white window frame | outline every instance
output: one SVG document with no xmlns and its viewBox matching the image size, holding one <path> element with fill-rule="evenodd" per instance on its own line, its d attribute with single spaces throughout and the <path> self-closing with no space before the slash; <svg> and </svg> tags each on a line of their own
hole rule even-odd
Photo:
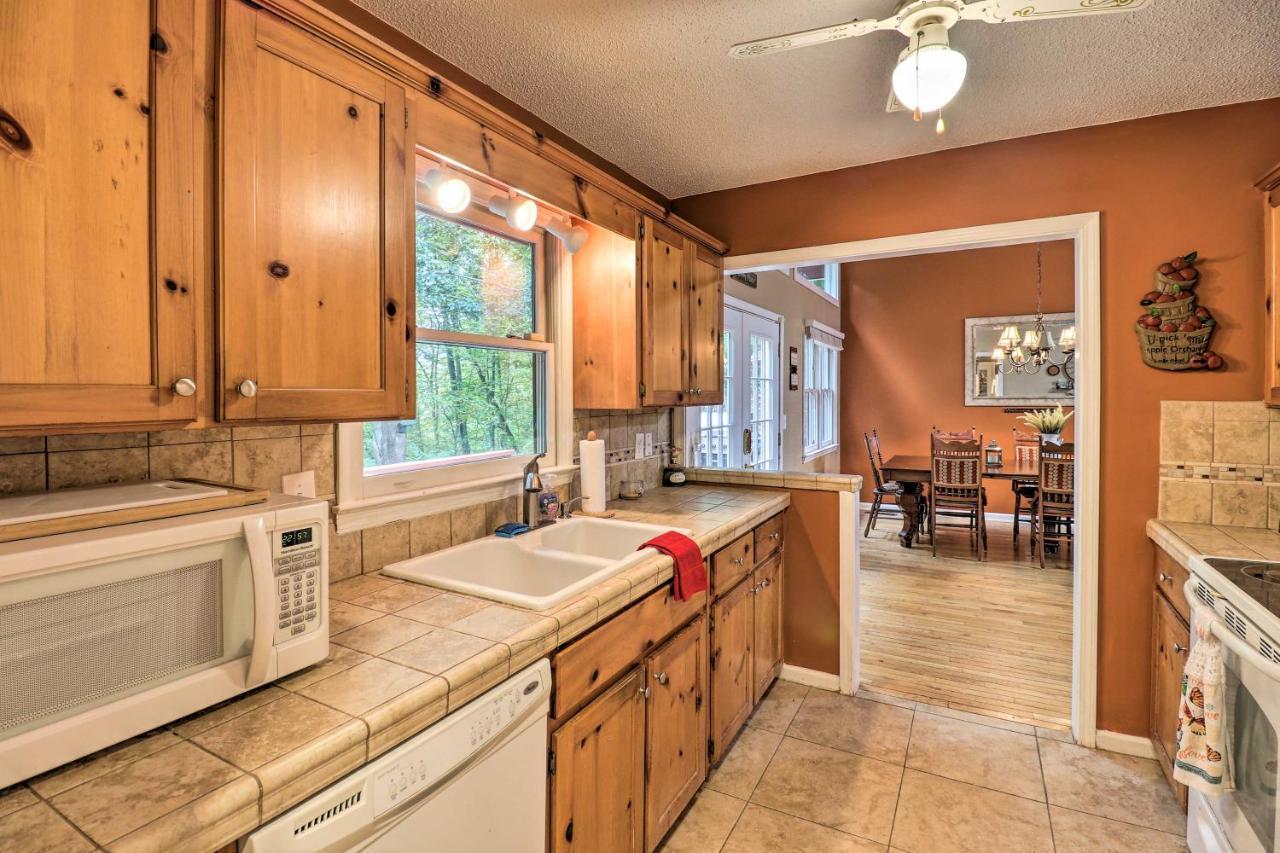
<svg viewBox="0 0 1280 853">
<path fill-rule="evenodd" d="M 824 281 L 835 283 L 835 294 L 815 286 L 799 275 L 799 268 L 805 266 L 815 266 L 819 264 L 815 263 L 801 264 L 790 268 L 786 271 L 792 279 L 811 292 L 819 295 L 835 305 L 840 305 L 840 264 L 835 262 L 820 263 L 825 268 Z"/>
<path fill-rule="evenodd" d="M 475 460 L 451 464 L 441 460 L 391 466 L 384 473 L 365 475 L 362 422 L 339 424 L 337 439 L 337 506 L 334 520 L 341 533 L 520 494 L 523 470 L 534 454 L 480 453 Z M 417 341 L 477 344 L 516 351 L 544 353 L 545 369 L 538 395 L 545 401 L 545 458 L 539 461 L 545 484 L 553 486 L 569 482 L 572 474 L 573 413 L 572 408 L 572 269 L 562 242 L 539 229 L 523 233 L 514 231 L 500 218 L 472 206 L 462 214 L 445 214 L 434 207 L 420 185 L 416 204 L 434 215 L 455 220 L 535 245 L 535 277 L 534 299 L 535 331 L 546 340 L 511 339 L 418 328 Z"/>
<path fill-rule="evenodd" d="M 808 320 L 805 325 L 805 344 L 803 378 L 803 462 L 808 462 L 839 449 L 839 363 L 844 337 L 842 333 L 816 320 Z M 828 359 L 830 387 L 813 387 L 814 376 L 819 364 L 818 358 Z M 830 420 L 830 436 L 825 440 L 820 433 L 828 416 Z M 811 408 L 817 413 L 811 417 Z"/>
</svg>

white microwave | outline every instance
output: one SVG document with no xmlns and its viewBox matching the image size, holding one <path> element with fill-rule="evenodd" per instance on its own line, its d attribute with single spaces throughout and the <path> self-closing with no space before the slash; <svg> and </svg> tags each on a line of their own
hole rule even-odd
<svg viewBox="0 0 1280 853">
<path fill-rule="evenodd" d="M 328 652 L 327 501 L 275 496 L 256 505 L 0 544 L 0 789 L 207 707 L 324 659 Z"/>
</svg>

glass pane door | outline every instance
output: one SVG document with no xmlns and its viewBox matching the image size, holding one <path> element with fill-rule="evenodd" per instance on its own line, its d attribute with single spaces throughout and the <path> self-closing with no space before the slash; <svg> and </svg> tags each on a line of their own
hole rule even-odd
<svg viewBox="0 0 1280 853">
<path fill-rule="evenodd" d="M 743 318 L 744 338 L 746 343 L 747 391 L 743 421 L 750 432 L 749 437 L 744 437 L 742 467 L 766 470 L 780 470 L 779 375 L 779 328 L 777 323 L 746 313 Z"/>
<path fill-rule="evenodd" d="M 774 470 L 780 469 L 780 330 L 777 322 L 728 306 L 725 310 L 723 353 L 724 400 L 721 405 L 690 408 L 686 416 L 690 464 L 698 467 L 731 468 L 747 467 Z"/>
</svg>

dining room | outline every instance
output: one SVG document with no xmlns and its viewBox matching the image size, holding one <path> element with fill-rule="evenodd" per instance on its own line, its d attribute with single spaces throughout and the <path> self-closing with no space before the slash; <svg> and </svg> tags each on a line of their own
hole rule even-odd
<svg viewBox="0 0 1280 853">
<path fill-rule="evenodd" d="M 1073 600 L 1078 522 L 1076 515 L 1074 426 L 1077 345 L 1074 248 L 1071 240 L 1044 241 L 854 261 L 842 265 L 843 325 L 847 340 L 841 363 L 843 470 L 864 475 L 860 594 L 860 658 L 863 689 L 947 708 L 952 713 L 977 713 L 1066 734 L 1072 725 Z"/>
</svg>

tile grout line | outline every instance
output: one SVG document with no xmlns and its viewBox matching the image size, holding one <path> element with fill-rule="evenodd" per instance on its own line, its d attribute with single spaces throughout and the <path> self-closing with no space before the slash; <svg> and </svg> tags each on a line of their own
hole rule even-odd
<svg viewBox="0 0 1280 853">
<path fill-rule="evenodd" d="M 1057 853 L 1057 847 L 1056 832 L 1053 825 L 1052 812 L 1047 786 L 1047 781 L 1041 749 L 1040 738 L 1036 737 L 1035 741 L 1036 747 L 1037 762 L 1041 778 L 1042 788 L 1044 794 L 1045 812 L 1049 827 L 1051 845 L 1055 853 Z"/>
<path fill-rule="evenodd" d="M 913 737 L 915 717 L 919 710 L 913 709 L 911 721 L 909 725 L 906 749 L 903 760 L 902 772 L 899 778 L 898 789 L 896 794 L 893 814 L 890 824 L 890 836 L 886 848 L 893 848 L 893 842 L 898 814 L 901 803 L 907 765 L 909 759 L 911 742 Z"/>
</svg>

